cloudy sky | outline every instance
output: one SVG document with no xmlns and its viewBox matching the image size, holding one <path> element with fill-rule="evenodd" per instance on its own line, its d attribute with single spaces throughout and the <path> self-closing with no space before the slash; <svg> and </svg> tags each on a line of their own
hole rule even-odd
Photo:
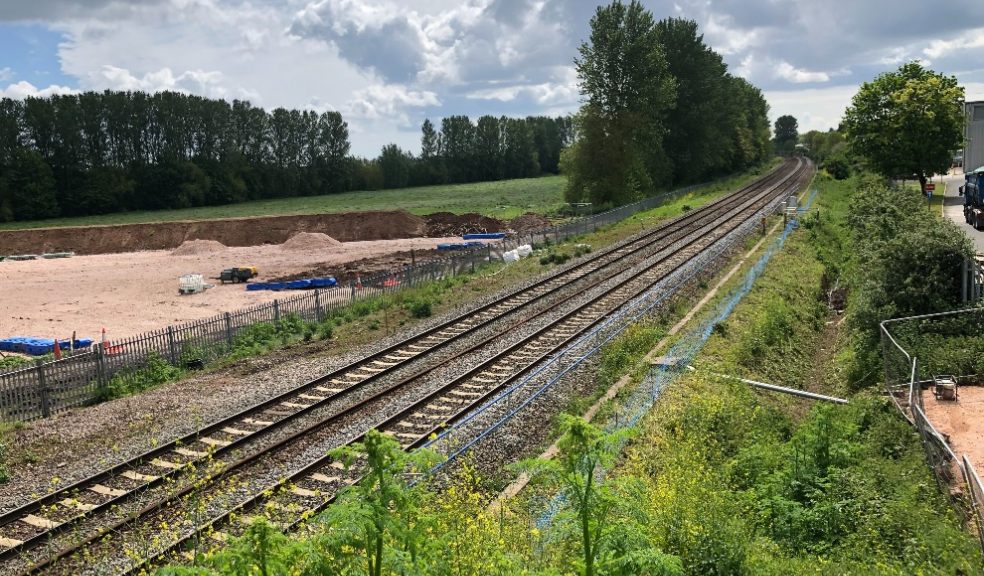
<svg viewBox="0 0 984 576">
<path fill-rule="evenodd" d="M 354 153 L 373 156 L 389 141 L 417 151 L 421 120 L 455 114 L 563 114 L 577 109 L 579 97 L 572 62 L 579 44 L 586 37 L 594 3 L 575 0 L 71 0 L 0 0 L 0 95 L 18 98 L 81 90 L 179 90 L 213 97 L 248 99 L 258 105 L 340 110 L 349 122 Z M 859 83 L 910 59 L 921 59 L 938 71 L 956 75 L 967 88 L 968 99 L 984 99 L 984 3 L 980 0 L 644 0 L 656 17 L 681 16 L 697 20 L 708 43 L 725 56 L 731 70 L 764 89 L 774 116 L 789 113 L 799 118 L 801 130 L 835 127 Z"/>
</svg>

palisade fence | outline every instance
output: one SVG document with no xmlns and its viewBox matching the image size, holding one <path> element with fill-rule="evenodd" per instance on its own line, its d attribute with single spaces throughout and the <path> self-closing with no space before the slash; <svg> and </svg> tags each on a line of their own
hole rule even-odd
<svg viewBox="0 0 984 576">
<path fill-rule="evenodd" d="M 984 317 L 984 307 L 960 311 L 888 320 L 881 323 L 881 342 L 887 392 L 905 417 L 913 424 L 920 436 L 927 461 L 941 490 L 967 523 L 974 522 L 981 547 L 984 553 L 984 486 L 973 464 L 966 454 L 959 458 L 951 446 L 947 436 L 939 432 L 927 415 L 923 391 L 934 386 L 934 376 L 954 376 L 959 386 L 981 385 L 976 373 L 984 351 L 984 332 L 981 328 Z"/>
<path fill-rule="evenodd" d="M 262 322 L 277 322 L 290 315 L 309 321 L 321 321 L 353 303 L 449 277 L 473 272 L 483 264 L 503 259 L 503 253 L 525 244 L 536 245 L 559 242 L 586 234 L 709 185 L 705 183 L 681 188 L 601 213 L 573 220 L 567 223 L 541 230 L 512 235 L 502 241 L 452 253 L 447 257 L 423 262 L 363 279 L 358 283 L 308 291 L 271 302 L 106 343 L 97 343 L 89 349 L 58 360 L 40 361 L 29 367 L 22 367 L 0 374 L 0 419 L 24 421 L 48 416 L 67 409 L 91 404 L 104 397 L 112 380 L 126 379 L 147 366 L 152 360 L 166 362 L 174 366 L 199 367 L 228 353 L 241 330 Z"/>
</svg>

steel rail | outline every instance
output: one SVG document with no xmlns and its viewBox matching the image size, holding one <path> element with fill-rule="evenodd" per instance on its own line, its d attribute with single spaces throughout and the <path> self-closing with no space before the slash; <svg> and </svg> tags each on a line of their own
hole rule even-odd
<svg viewBox="0 0 984 576">
<path fill-rule="evenodd" d="M 337 461 L 329 456 L 320 459 L 302 468 L 284 480 L 222 514 L 176 542 L 130 569 L 127 573 L 132 573 L 153 564 L 203 533 L 223 524 L 233 515 L 244 515 L 257 506 L 271 490 L 294 483 L 304 478 L 320 477 L 314 483 L 335 485 L 338 489 L 357 480 L 359 475 L 353 476 L 339 466 Z M 409 415 L 419 411 L 421 407 L 439 397 L 441 393 L 457 388 L 462 383 L 533 340 L 606 298 L 610 298 L 614 294 L 613 290 L 600 295 L 502 352 L 435 391 L 377 425 L 378 429 L 384 430 L 395 426 Z M 605 319 L 610 310 L 597 316 L 594 320 L 552 347 L 531 363 L 447 418 L 443 418 L 440 424 L 417 436 L 415 441 L 400 444 L 409 450 L 419 446 L 433 433 L 456 421 L 495 394 L 505 386 L 526 374 L 545 358 L 577 337 L 586 330 Z M 643 293 L 675 270 L 686 264 L 694 256 L 688 256 L 671 270 L 660 275 L 616 306 L 615 309 Z M 290 509 L 291 514 L 302 517 L 289 524 L 288 528 L 295 527 L 312 513 L 320 512 L 334 500 L 334 493 L 328 499 L 298 515 L 296 509 Z M 781 184 L 788 183 L 791 179 L 796 187 L 802 184 L 798 179 L 809 166 L 798 166 Z M 317 498 L 321 492 L 295 486 L 292 493 L 302 498 Z M 726 237 L 726 232 L 700 249 L 698 254 Z M 736 228 L 756 215 L 756 211 L 741 220 L 732 229 Z M 350 444 L 364 439 L 363 433 L 346 443 Z M 669 256 L 650 266 L 654 268 L 666 260 Z M 774 195 L 773 200 L 786 191 L 782 189 Z M 633 279 L 625 279 L 621 285 L 628 285 Z M 318 473 L 322 469 L 334 476 Z"/>
<path fill-rule="evenodd" d="M 650 248 L 652 242 L 664 239 L 705 219 L 714 218 L 715 214 L 742 200 L 742 194 L 781 175 L 783 169 L 777 168 L 755 183 L 750 184 L 727 196 L 724 202 L 708 206 L 667 222 L 637 237 L 610 247 L 581 262 L 424 331 L 292 390 L 281 394 L 103 471 L 24 505 L 0 516 L 0 530 L 46 507 L 58 504 L 77 507 L 78 514 L 60 522 L 48 521 L 48 528 L 23 541 L 0 552 L 1 561 L 48 541 L 55 535 L 69 529 L 84 519 L 109 509 L 182 473 L 186 468 L 207 458 L 217 456 L 280 429 L 299 418 L 348 396 L 409 363 L 443 348 L 453 342 L 567 287 L 569 282 L 549 286 L 573 272 L 589 270 L 573 280 L 578 281 Z M 361 380 L 323 397 L 308 395 L 296 402 L 305 392 L 370 364 L 463 322 L 476 319 L 476 315 L 544 287 L 548 289 L 498 314 L 490 316 L 434 344 L 425 352 L 370 374 Z M 219 440 L 204 452 L 190 450 L 190 446 L 223 429 L 236 431 L 237 435 L 227 442 Z M 291 404 L 296 410 L 273 422 L 249 418 L 270 408 L 284 405 Z M 100 486 L 109 498 L 98 504 L 81 503 L 72 496 Z M 121 475 L 144 483 L 125 491 L 104 486 Z M 242 422 L 262 424 L 259 430 L 244 430 Z M 164 468 L 163 472 L 148 474 L 147 466 Z M 175 452 L 189 457 L 183 462 L 172 456 Z M 319 398 L 312 404 L 300 404 L 312 398 Z M 588 289 L 609 278 L 595 281 Z M 162 461 L 160 457 L 169 454 L 173 457 Z M 610 255 L 616 256 L 611 261 L 603 261 Z M 527 322 L 537 314 L 518 323 Z M 463 351 L 450 359 L 461 357 Z"/>
</svg>

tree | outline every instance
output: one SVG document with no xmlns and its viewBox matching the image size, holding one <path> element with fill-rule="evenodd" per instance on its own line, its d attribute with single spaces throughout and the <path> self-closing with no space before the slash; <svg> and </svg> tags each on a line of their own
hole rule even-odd
<svg viewBox="0 0 984 576">
<path fill-rule="evenodd" d="M 695 21 L 669 17 L 658 22 L 655 29 L 666 59 L 669 71 L 677 81 L 677 99 L 681 104 L 666 119 L 665 149 L 672 165 L 674 183 L 698 182 L 726 168 L 728 159 L 727 118 L 726 66 L 720 56 L 704 43 Z"/>
<path fill-rule="evenodd" d="M 412 158 L 395 144 L 390 144 L 383 147 L 378 163 L 382 173 L 383 185 L 384 188 L 402 188 L 407 186 L 409 178 Z"/>
<path fill-rule="evenodd" d="M 55 195 L 55 179 L 49 166 L 38 153 L 29 150 L 21 149 L 15 152 L 12 161 L 0 176 L 0 218 L 7 220 L 29 220 L 56 217 L 59 211 Z"/>
<path fill-rule="evenodd" d="M 581 112 L 582 141 L 578 144 L 567 198 L 574 200 L 589 200 L 597 205 L 613 204 L 651 194 L 656 185 L 667 182 L 669 162 L 663 150 L 664 117 L 675 101 L 675 85 L 656 35 L 652 15 L 636 0 L 626 5 L 617 0 L 610 5 L 598 8 L 591 22 L 590 41 L 582 44 L 575 62 L 582 92 L 587 101 Z"/>
<path fill-rule="evenodd" d="M 901 66 L 897 71 L 881 74 L 872 81 L 863 84 L 845 114 L 845 125 L 852 150 L 865 158 L 875 170 L 888 177 L 907 177 L 916 176 L 924 188 L 929 176 L 947 171 L 951 164 L 953 151 L 961 147 L 964 127 L 963 107 L 964 89 L 958 85 L 955 77 L 939 74 L 925 68 L 919 62 L 911 62 Z"/>
<path fill-rule="evenodd" d="M 784 153 L 791 153 L 798 141 L 798 122 L 795 117 L 788 115 L 782 115 L 775 121 L 774 130 L 775 135 L 774 140 L 777 151 Z"/>
</svg>

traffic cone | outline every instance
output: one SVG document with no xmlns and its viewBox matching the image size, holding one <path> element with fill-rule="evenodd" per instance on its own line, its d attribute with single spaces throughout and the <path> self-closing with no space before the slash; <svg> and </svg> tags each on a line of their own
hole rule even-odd
<svg viewBox="0 0 984 576">
<path fill-rule="evenodd" d="M 62 357 L 59 342 L 56 337 L 54 340 L 54 344 L 53 348 L 54 358 L 59 361 Z"/>
<path fill-rule="evenodd" d="M 355 286 L 358 290 L 363 288 L 363 286 L 361 282 L 361 278 L 359 273 L 357 273 Z"/>
</svg>

